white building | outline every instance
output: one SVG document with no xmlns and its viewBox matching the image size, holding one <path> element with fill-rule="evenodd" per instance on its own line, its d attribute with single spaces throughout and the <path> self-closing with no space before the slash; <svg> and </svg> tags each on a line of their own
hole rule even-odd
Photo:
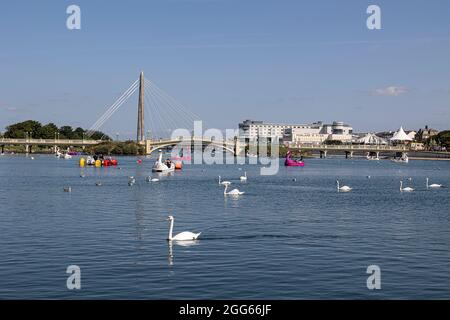
<svg viewBox="0 0 450 320">
<path fill-rule="evenodd" d="M 325 124 L 322 122 L 318 122 L 311 124 L 280 124 L 266 123 L 259 121 L 247 120 L 239 124 L 239 134 L 241 138 L 244 138 L 248 141 L 257 141 L 261 139 L 275 138 L 282 142 L 289 144 L 320 144 L 327 140 L 336 140 L 344 142 L 351 142 L 353 130 L 349 125 L 347 125 L 342 122 L 333 122 L 333 124 Z"/>
</svg>

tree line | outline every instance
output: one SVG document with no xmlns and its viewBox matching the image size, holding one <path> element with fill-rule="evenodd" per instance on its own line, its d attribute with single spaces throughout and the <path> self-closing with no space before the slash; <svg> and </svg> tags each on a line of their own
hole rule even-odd
<svg viewBox="0 0 450 320">
<path fill-rule="evenodd" d="M 28 138 L 39 139 L 69 139 L 73 140 L 80 139 L 104 140 L 111 141 L 110 137 L 102 132 L 98 131 L 94 132 L 89 138 L 86 135 L 87 130 L 80 127 L 74 129 L 70 126 L 63 126 L 58 128 L 54 123 L 49 123 L 43 126 L 40 122 L 32 120 L 29 120 L 17 123 L 7 126 L 4 134 L 2 135 L 6 138 L 17 139 L 24 139 Z"/>
<path fill-rule="evenodd" d="M 432 146 L 437 145 L 443 147 L 445 147 L 448 151 L 450 148 L 450 130 L 445 130 L 447 131 L 442 131 L 440 132 L 435 136 L 429 138 L 426 142 L 427 145 Z"/>
</svg>

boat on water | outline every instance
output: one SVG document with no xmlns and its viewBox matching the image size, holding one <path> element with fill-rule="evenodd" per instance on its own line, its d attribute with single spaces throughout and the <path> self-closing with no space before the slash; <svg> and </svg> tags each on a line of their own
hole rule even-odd
<svg viewBox="0 0 450 320">
<path fill-rule="evenodd" d="M 295 159 L 291 158 L 293 152 L 289 151 L 288 150 L 285 161 L 285 166 L 288 167 L 304 167 L 305 165 L 305 163 L 301 160 L 303 159 Z"/>
<path fill-rule="evenodd" d="M 101 155 L 99 156 L 95 155 L 93 156 L 87 156 L 87 158 L 80 158 L 79 165 L 80 163 L 80 167 L 88 166 L 103 167 L 117 166 L 118 165 L 118 161 L 117 160 L 112 158 L 113 157 L 106 157 L 106 158 Z"/>
<path fill-rule="evenodd" d="M 69 152 L 64 153 L 60 151 L 59 147 L 56 151 L 55 156 L 60 159 L 64 159 L 67 160 L 72 159 L 72 157 L 69 153 Z"/>
<path fill-rule="evenodd" d="M 160 149 L 159 154 L 159 155 L 157 160 L 153 166 L 152 169 L 153 172 L 162 172 L 166 173 L 167 172 L 171 172 L 175 171 L 176 166 L 174 162 L 173 162 L 169 159 L 163 162 L 162 159 L 162 152 Z"/>
<path fill-rule="evenodd" d="M 366 158 L 368 159 L 366 160 L 375 161 L 379 161 L 380 159 L 377 153 L 373 152 L 368 152 Z"/>
<path fill-rule="evenodd" d="M 402 154 L 397 154 L 392 160 L 393 162 L 398 163 L 405 163 L 405 164 L 409 162 L 409 159 L 406 153 L 400 153 Z"/>
<path fill-rule="evenodd" d="M 95 164 L 96 159 L 93 158 L 95 157 L 89 156 L 86 159 L 86 165 L 90 166 L 94 166 Z"/>
</svg>

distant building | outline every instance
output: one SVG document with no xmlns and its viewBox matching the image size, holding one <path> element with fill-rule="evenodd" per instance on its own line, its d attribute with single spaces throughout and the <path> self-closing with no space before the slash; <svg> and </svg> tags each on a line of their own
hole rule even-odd
<svg viewBox="0 0 450 320">
<path fill-rule="evenodd" d="M 260 139 L 275 138 L 279 140 L 283 138 L 284 130 L 291 127 L 290 125 L 282 124 L 265 123 L 261 121 L 246 120 L 239 124 L 239 137 L 245 139 L 249 141 L 257 141 Z"/>
<path fill-rule="evenodd" d="M 351 142 L 352 140 L 353 128 L 342 122 L 334 122 L 331 124 L 325 124 L 322 122 L 318 122 L 310 124 L 281 124 L 267 123 L 260 121 L 247 120 L 239 124 L 239 133 L 241 138 L 244 138 L 248 141 L 257 141 L 261 139 L 275 138 L 282 142 L 289 144 L 320 144 L 327 140 L 335 140 L 343 142 Z"/>
<path fill-rule="evenodd" d="M 417 132 L 416 139 L 420 141 L 425 141 L 430 138 L 439 134 L 439 131 L 435 129 L 430 128 L 427 126 L 424 127 L 426 128 L 422 128 Z"/>
</svg>

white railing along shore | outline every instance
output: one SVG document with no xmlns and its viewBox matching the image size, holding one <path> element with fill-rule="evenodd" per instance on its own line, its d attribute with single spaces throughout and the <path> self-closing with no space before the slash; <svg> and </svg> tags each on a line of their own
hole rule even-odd
<svg viewBox="0 0 450 320">
<path fill-rule="evenodd" d="M 60 144 L 69 145 L 91 145 L 98 144 L 104 141 L 100 140 L 88 140 L 82 139 L 84 140 L 70 139 L 19 139 L 1 138 L 0 140 L 0 144 L 31 144 L 54 145 L 62 145 Z"/>
</svg>

